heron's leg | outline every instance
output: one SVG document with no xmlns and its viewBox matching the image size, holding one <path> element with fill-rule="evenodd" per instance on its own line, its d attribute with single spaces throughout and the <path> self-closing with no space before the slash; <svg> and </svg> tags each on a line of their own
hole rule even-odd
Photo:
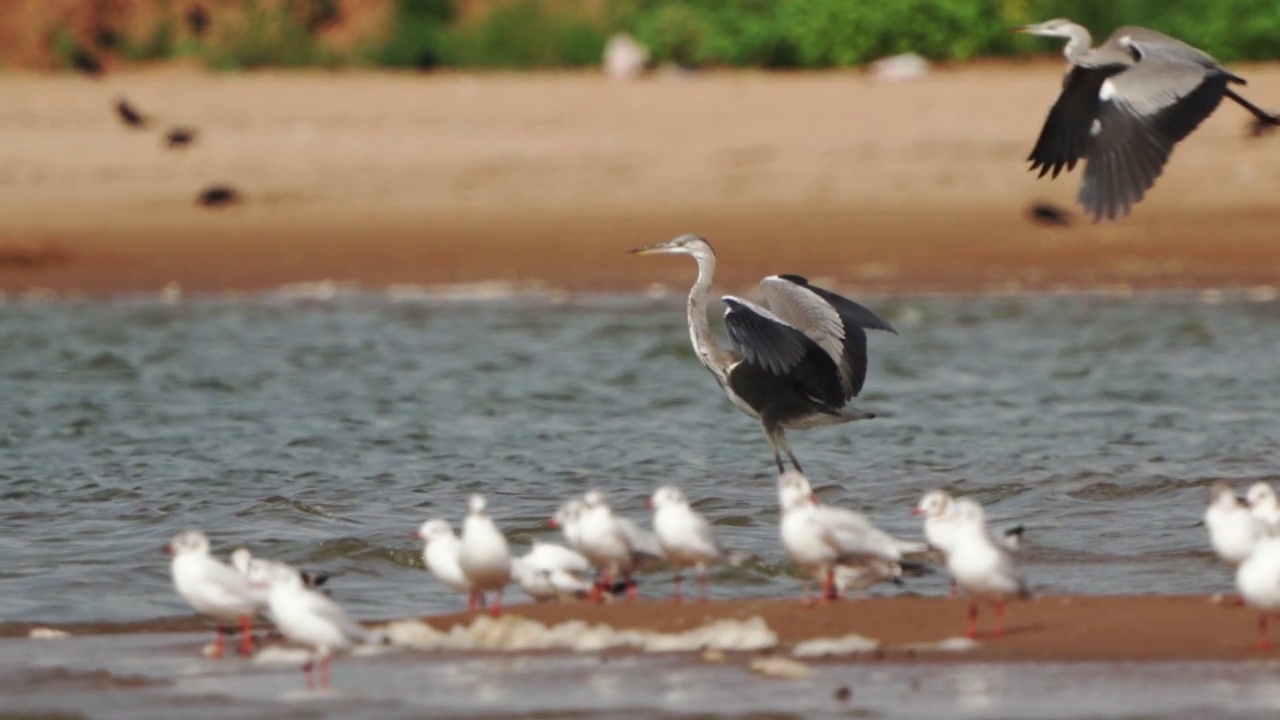
<svg viewBox="0 0 1280 720">
<path fill-rule="evenodd" d="M 1269 113 L 1246 99 L 1229 88 L 1225 89 L 1225 95 L 1248 111 L 1263 123 L 1271 125 L 1280 125 L 1280 116 Z"/>
<path fill-rule="evenodd" d="M 783 463 L 779 449 L 778 436 L 782 433 L 775 423 L 770 420 L 762 420 L 763 428 L 770 445 L 772 452 L 780 474 L 785 473 L 786 469 Z"/>
<path fill-rule="evenodd" d="M 797 472 L 803 473 L 803 469 L 798 461 L 782 428 L 778 428 L 776 432 L 779 443 L 785 451 L 793 466 Z"/>
</svg>

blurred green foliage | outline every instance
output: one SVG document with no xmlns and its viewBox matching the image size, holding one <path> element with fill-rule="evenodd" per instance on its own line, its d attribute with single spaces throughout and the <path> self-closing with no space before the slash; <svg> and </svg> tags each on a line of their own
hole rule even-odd
<svg viewBox="0 0 1280 720">
<path fill-rule="evenodd" d="M 1224 61 L 1280 58 L 1280 0 L 905 0 L 605 0 L 607 10 L 602 17 L 575 11 L 572 3 L 547 4 L 538 0 L 496 0 L 481 21 L 457 27 L 450 12 L 439 10 L 426 22 L 418 5 L 448 6 L 448 0 L 401 0 L 397 32 L 388 45 L 400 54 L 383 54 L 381 61 L 394 65 L 424 65 L 403 58 L 428 56 L 445 65 L 483 67 L 570 67 L 595 63 L 609 34 L 625 29 L 650 49 L 652 62 L 693 66 L 744 66 L 770 68 L 851 66 L 899 53 L 914 52 L 936 60 L 962 60 L 980 56 L 1054 53 L 1060 50 L 1058 42 L 1010 34 L 1010 27 L 1056 17 L 1068 17 L 1089 27 L 1100 40 L 1121 25 L 1136 24 L 1156 28 L 1204 49 Z"/>
<path fill-rule="evenodd" d="M 454 0 L 395 0 L 395 17 L 386 36 L 352 51 L 337 52 L 318 41 L 318 28 L 340 17 L 337 0 L 291 0 L 289 5 L 259 6 L 256 0 L 246 0 L 240 24 L 198 40 L 182 36 L 172 19 L 158 26 L 148 38 L 125 38 L 120 50 L 127 59 L 144 60 L 191 54 L 220 69 L 355 63 L 425 69 L 441 66 L 492 68 L 576 67 L 597 64 L 608 36 L 626 30 L 650 49 L 652 62 L 697 66 L 734 66 L 779 68 L 852 66 L 897 53 L 915 52 L 935 60 L 962 60 L 979 56 L 1058 53 L 1061 43 L 1009 34 L 1010 27 L 1054 17 L 1068 17 L 1090 28 L 1099 40 L 1123 24 L 1145 25 L 1173 35 L 1226 61 L 1280 58 L 1280 0 L 555 0 L 492 0 L 480 16 L 464 21 L 458 17 Z M 51 37 L 55 57 L 66 58 L 72 43 L 63 34 Z"/>
</svg>

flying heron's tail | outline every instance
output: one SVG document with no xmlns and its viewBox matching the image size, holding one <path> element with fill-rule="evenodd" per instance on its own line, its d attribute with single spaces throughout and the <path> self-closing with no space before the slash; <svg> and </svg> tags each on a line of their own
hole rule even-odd
<svg viewBox="0 0 1280 720">
<path fill-rule="evenodd" d="M 1255 105 L 1240 95 L 1229 88 L 1225 89 L 1225 95 L 1246 109 L 1257 118 L 1259 126 L 1273 126 L 1280 125 L 1280 116 L 1270 113 Z"/>
</svg>

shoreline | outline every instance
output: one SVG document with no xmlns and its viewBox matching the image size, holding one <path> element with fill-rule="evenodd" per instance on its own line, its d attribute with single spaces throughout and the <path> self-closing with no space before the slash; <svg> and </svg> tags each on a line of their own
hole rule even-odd
<svg viewBox="0 0 1280 720">
<path fill-rule="evenodd" d="M 512 605 L 503 614 L 551 625 L 577 620 L 624 630 L 678 633 L 721 620 L 745 621 L 758 616 L 776 633 L 780 651 L 813 639 L 839 639 L 852 634 L 879 641 L 879 650 L 834 657 L 847 660 L 971 662 L 1082 662 L 1248 661 L 1277 659 L 1280 652 L 1255 650 L 1257 613 L 1251 609 L 1226 604 L 1214 596 L 1048 596 L 1009 603 L 1006 614 L 1007 630 L 1004 638 L 987 637 L 992 611 L 985 604 L 980 611 L 978 645 L 965 650 L 939 650 L 934 644 L 963 635 L 967 599 L 911 596 L 840 601 L 804 609 L 796 598 L 725 600 L 678 605 L 662 600 L 642 600 L 635 603 Z M 199 617 L 181 616 L 144 621 L 63 623 L 15 622 L 0 624 L 0 638 L 26 637 L 33 628 L 54 628 L 75 636 L 194 632 L 210 629 L 210 625 Z M 471 623 L 479 613 L 456 613 L 421 619 L 440 631 Z M 385 622 L 366 622 L 374 627 Z"/>
</svg>

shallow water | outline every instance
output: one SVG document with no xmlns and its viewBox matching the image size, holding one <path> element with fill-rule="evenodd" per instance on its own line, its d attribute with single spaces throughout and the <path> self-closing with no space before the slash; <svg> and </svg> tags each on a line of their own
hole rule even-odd
<svg viewBox="0 0 1280 720">
<path fill-rule="evenodd" d="M 460 519 L 467 494 L 485 491 L 494 514 L 517 544 L 548 533 L 544 521 L 564 497 L 593 486 L 606 489 L 620 512 L 642 519 L 646 495 L 658 484 L 677 482 L 718 525 L 726 544 L 756 553 L 758 561 L 716 573 L 716 596 L 773 595 L 797 591 L 777 541 L 771 456 L 759 427 L 730 405 L 689 350 L 681 298 L 587 297 L 564 300 L 538 296 L 462 301 L 342 293 L 311 298 L 281 293 L 236 298 L 76 300 L 10 299 L 0 303 L 0 426 L 1 618 L 51 621 L 140 619 L 188 612 L 169 587 L 162 545 L 181 528 L 201 526 L 222 552 L 244 543 L 260 554 L 334 572 L 334 594 L 359 617 L 390 617 L 458 609 L 461 602 L 425 575 L 412 533 L 427 516 Z M 872 334 L 870 376 L 859 406 L 881 414 L 875 421 L 791 434 L 796 450 L 826 500 L 859 506 L 896 533 L 919 535 L 909 509 L 923 491 L 941 484 L 979 497 L 999 524 L 1027 525 L 1027 570 L 1034 587 L 1057 592 L 1170 593 L 1228 589 L 1230 575 L 1211 560 L 1200 520 L 1210 482 L 1279 479 L 1280 305 L 1272 295 L 1215 294 L 862 298 L 896 325 L 902 335 Z M 937 575 L 910 581 L 907 592 L 945 593 L 945 579 Z M 641 579 L 643 592 L 667 592 L 665 574 Z"/>
<path fill-rule="evenodd" d="M 1273 717 L 1280 709 L 1280 686 L 1276 662 L 1202 663 L 872 664 L 812 664 L 810 676 L 798 679 L 759 679 L 736 657 L 723 664 L 707 664 L 690 655 L 638 654 L 547 654 L 507 656 L 394 652 L 376 656 L 342 658 L 333 663 L 333 688 L 328 691 L 307 691 L 296 666 L 254 664 L 238 659 L 204 661 L 191 652 L 207 635 L 131 635 L 108 637 L 0 641 L 0 697 L 9 713 L 26 711 L 75 713 L 97 718 L 241 717 L 258 718 L 508 717 L 514 712 L 541 717 L 941 718 L 1038 718 L 1157 717 L 1196 720 L 1206 717 Z M 849 689 L 847 700 L 836 697 L 841 688 Z"/>
</svg>

